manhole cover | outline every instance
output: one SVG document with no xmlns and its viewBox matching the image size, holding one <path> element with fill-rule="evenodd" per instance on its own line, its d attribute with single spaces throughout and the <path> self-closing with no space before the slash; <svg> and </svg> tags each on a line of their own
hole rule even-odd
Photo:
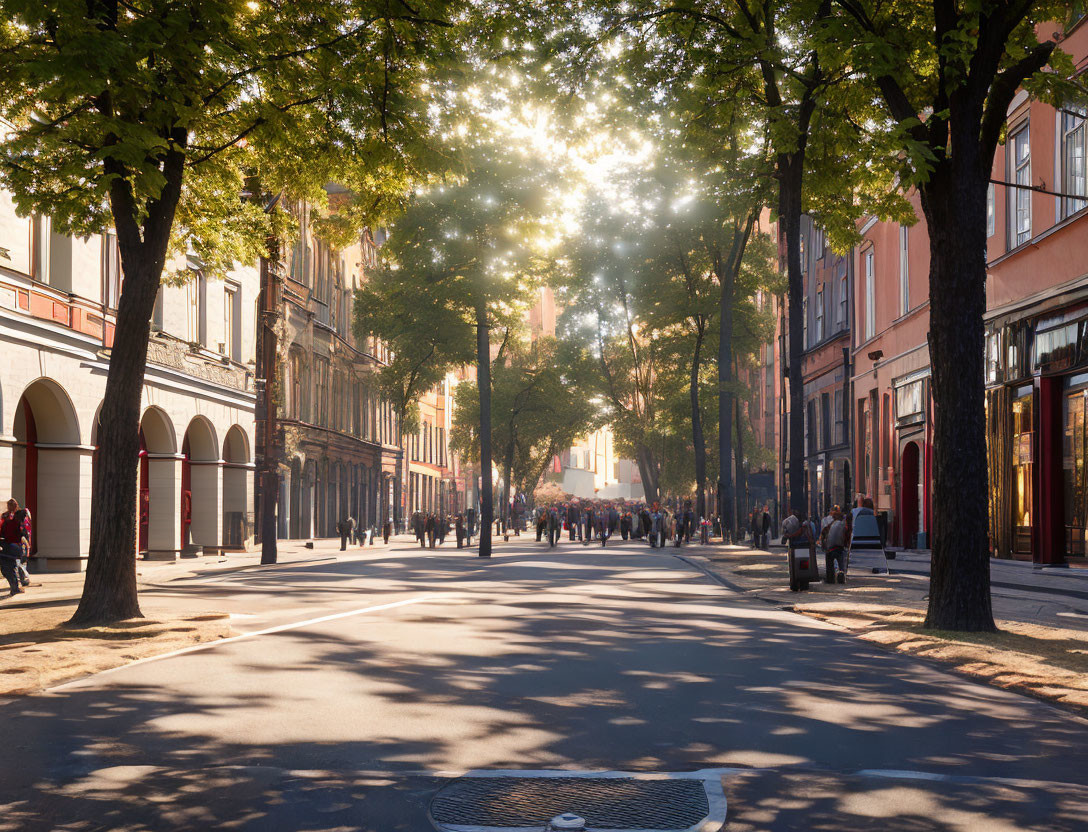
<svg viewBox="0 0 1088 832">
<path fill-rule="evenodd" d="M 711 812 L 703 779 L 645 779 L 633 777 L 550 776 L 546 777 L 488 776 L 463 777 L 441 790 L 432 801 L 430 813 L 440 828 L 515 829 L 543 829 L 552 818 L 565 812 L 571 812 L 585 819 L 587 830 L 653 830 L 657 832 L 672 832 L 695 829 Z"/>
</svg>

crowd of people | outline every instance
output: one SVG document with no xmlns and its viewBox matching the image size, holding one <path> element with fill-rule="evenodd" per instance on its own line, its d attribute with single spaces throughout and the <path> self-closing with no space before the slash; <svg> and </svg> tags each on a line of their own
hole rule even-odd
<svg viewBox="0 0 1088 832">
<path fill-rule="evenodd" d="M 603 548 L 609 540 L 617 535 L 623 540 L 645 540 L 651 547 L 678 546 L 691 542 L 694 537 L 705 543 L 714 532 L 720 534 L 715 518 L 705 519 L 696 516 L 691 499 L 687 499 L 664 506 L 657 502 L 650 504 L 603 500 L 580 500 L 537 507 L 533 512 L 536 540 L 555 547 L 565 533 L 569 542 L 576 542 L 586 546 L 599 542 Z"/>
</svg>

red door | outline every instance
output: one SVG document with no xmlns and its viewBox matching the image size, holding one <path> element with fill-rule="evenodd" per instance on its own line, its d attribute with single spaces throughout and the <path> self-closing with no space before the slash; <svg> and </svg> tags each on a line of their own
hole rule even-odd
<svg viewBox="0 0 1088 832">
<path fill-rule="evenodd" d="M 144 434 L 141 428 L 140 433 L 139 473 L 139 486 L 138 545 L 139 551 L 148 551 L 149 516 L 150 509 L 149 470 L 149 462 Z"/>
<path fill-rule="evenodd" d="M 181 502 L 180 506 L 181 518 L 181 547 L 183 548 L 189 544 L 192 518 L 191 473 L 189 440 L 187 436 L 183 443 Z"/>
</svg>

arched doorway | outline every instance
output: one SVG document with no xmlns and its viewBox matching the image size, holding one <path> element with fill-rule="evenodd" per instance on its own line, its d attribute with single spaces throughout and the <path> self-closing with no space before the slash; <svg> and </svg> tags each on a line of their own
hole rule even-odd
<svg viewBox="0 0 1088 832">
<path fill-rule="evenodd" d="M 250 509 L 251 499 L 252 469 L 248 438 L 240 426 L 234 424 L 227 432 L 223 445 L 223 542 L 225 546 L 234 549 L 243 549 L 253 533 Z"/>
<path fill-rule="evenodd" d="M 148 559 L 173 559 L 179 547 L 180 528 L 177 507 L 180 488 L 176 436 L 170 419 L 160 408 L 152 406 L 145 410 L 140 423 L 140 444 L 138 518 L 138 548 Z"/>
<path fill-rule="evenodd" d="M 11 495 L 30 511 L 32 522 L 32 551 L 39 557 L 49 559 L 49 568 L 55 570 L 79 569 L 89 547 L 90 484 L 92 447 L 82 445 L 75 409 L 66 392 L 54 380 L 42 378 L 30 384 L 19 399 L 14 414 L 12 433 L 15 439 L 12 461 Z"/>
<path fill-rule="evenodd" d="M 920 494 L 920 457 L 919 448 L 916 442 L 910 441 L 903 447 L 901 459 L 901 492 L 900 496 L 901 542 L 904 547 L 914 547 L 920 527 L 920 518 L 919 509 L 921 505 Z"/>
<path fill-rule="evenodd" d="M 198 415 L 189 424 L 182 442 L 180 513 L 181 517 L 181 529 L 180 544 L 183 549 L 190 544 L 200 546 L 212 551 L 218 550 L 221 538 L 221 487 L 220 468 L 222 464 L 218 451 L 218 444 L 210 421 Z"/>
</svg>

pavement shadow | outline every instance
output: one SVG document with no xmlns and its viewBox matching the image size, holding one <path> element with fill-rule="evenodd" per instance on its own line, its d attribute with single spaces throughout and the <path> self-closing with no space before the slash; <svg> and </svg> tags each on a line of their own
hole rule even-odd
<svg viewBox="0 0 1088 832">
<path fill-rule="evenodd" d="M 299 829 L 428 830 L 425 807 L 442 778 L 418 773 L 472 768 L 670 770 L 730 767 L 750 772 L 727 781 L 730 829 L 967 829 L 986 818 L 985 830 L 1030 829 L 1047 816 L 1052 830 L 1075 829 L 1086 808 L 1083 791 L 1070 787 L 1041 788 L 1044 781 L 1081 779 L 1088 768 L 1087 724 L 1033 700 L 975 685 L 807 620 L 731 594 L 675 559 L 628 550 L 569 550 L 512 552 L 485 564 L 466 556 L 387 557 L 244 576 L 249 593 L 290 585 L 293 604 L 327 603 L 346 578 L 365 578 L 367 605 L 409 592 L 438 599 L 372 616 L 346 618 L 213 647 L 8 704 L 2 713 L 16 729 L 0 764 L 0 829 Z M 872 770 L 925 771 L 950 779 L 905 785 L 858 773 Z M 193 582 L 169 589 L 202 598 L 232 584 Z M 1023 780 L 971 789 L 955 778 L 999 778 Z"/>
</svg>

